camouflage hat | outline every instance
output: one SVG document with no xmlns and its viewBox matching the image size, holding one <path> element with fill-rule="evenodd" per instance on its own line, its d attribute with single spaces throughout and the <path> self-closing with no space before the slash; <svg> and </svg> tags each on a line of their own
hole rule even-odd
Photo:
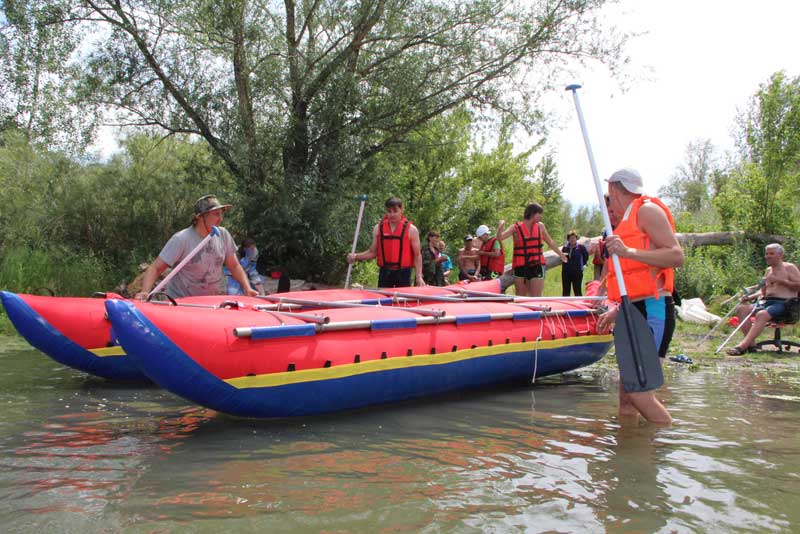
<svg viewBox="0 0 800 534">
<path fill-rule="evenodd" d="M 211 211 L 220 209 L 226 211 L 232 207 L 232 205 L 226 204 L 224 205 L 219 202 L 215 195 L 206 195 L 197 200 L 194 208 L 195 218 Z"/>
</svg>

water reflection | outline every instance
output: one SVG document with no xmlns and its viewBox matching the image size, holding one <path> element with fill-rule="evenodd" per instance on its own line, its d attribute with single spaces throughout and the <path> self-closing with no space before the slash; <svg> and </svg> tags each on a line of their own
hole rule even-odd
<svg viewBox="0 0 800 534">
<path fill-rule="evenodd" d="M 164 531 L 186 528 L 196 531 L 243 530 L 296 531 L 551 532 L 788 532 L 800 519 L 800 448 L 796 436 L 800 382 L 794 374 L 717 370 L 671 372 L 664 396 L 677 422 L 670 430 L 642 424 L 622 424 L 616 417 L 616 379 L 613 374 L 552 380 L 528 387 L 462 394 L 324 417 L 276 421 L 237 420 L 191 406 L 156 388 L 109 386 L 17 353 L 0 355 L 27 376 L 0 371 L 0 400 L 10 408 L 0 418 L 0 512 L 5 530 L 105 530 Z"/>
</svg>

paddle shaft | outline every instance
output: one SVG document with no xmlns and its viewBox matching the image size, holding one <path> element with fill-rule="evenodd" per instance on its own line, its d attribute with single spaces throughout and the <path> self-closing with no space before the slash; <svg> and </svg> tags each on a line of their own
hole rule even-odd
<svg viewBox="0 0 800 534">
<path fill-rule="evenodd" d="M 644 389 L 648 382 L 644 367 L 642 349 L 633 334 L 633 326 L 634 322 L 632 315 L 635 311 L 629 300 L 625 283 L 619 259 L 615 253 L 611 256 L 620 293 L 621 299 L 620 307 L 632 353 L 631 353 L 639 385 Z M 571 85 L 567 87 L 572 93 L 590 165 L 596 192 L 607 236 L 612 236 L 613 232 L 599 177 L 577 91 L 580 85 Z M 660 372 L 660 362 L 658 368 Z"/>
<path fill-rule="evenodd" d="M 217 227 L 213 226 L 211 231 L 190 251 L 188 255 L 181 260 L 177 266 L 173 268 L 169 274 L 148 294 L 148 298 L 154 294 L 160 292 L 183 267 L 201 250 L 212 237 L 218 235 L 219 231 Z"/>
<path fill-rule="evenodd" d="M 362 195 L 359 200 L 361 200 L 357 222 L 352 245 L 351 253 L 355 254 L 357 246 L 358 238 L 360 232 L 360 228 L 363 216 L 367 195 Z M 354 263 L 349 263 L 346 276 L 345 289 L 349 289 L 352 269 Z"/>
</svg>

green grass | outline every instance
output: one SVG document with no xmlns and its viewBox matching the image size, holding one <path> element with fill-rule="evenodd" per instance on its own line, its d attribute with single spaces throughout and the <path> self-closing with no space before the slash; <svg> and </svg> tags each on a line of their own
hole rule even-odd
<svg viewBox="0 0 800 534">
<path fill-rule="evenodd" d="M 90 296 L 97 291 L 108 291 L 118 283 L 107 265 L 101 258 L 91 255 L 60 248 L 45 250 L 21 246 L 3 249 L 0 261 L 0 289 L 21 293 L 66 296 Z"/>
</svg>

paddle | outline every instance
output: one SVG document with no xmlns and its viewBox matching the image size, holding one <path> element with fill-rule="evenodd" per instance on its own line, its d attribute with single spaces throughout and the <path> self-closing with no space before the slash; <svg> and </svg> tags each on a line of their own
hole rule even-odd
<svg viewBox="0 0 800 534">
<path fill-rule="evenodd" d="M 367 195 L 360 195 L 360 205 L 354 237 L 352 247 L 351 253 L 355 255 L 359 233 L 365 206 L 365 203 L 367 199 Z M 350 289 L 350 282 L 351 274 L 353 263 L 349 263 L 346 276 L 345 289 Z"/>
<path fill-rule="evenodd" d="M 212 230 L 191 250 L 187 256 L 182 259 L 176 267 L 172 269 L 168 276 L 165 277 L 148 295 L 148 299 L 154 294 L 160 292 L 179 271 L 200 251 L 213 236 L 219 235 L 219 231 L 216 226 L 212 226 Z"/>
<path fill-rule="evenodd" d="M 619 260 L 616 254 L 611 254 L 621 297 L 620 311 L 614 330 L 615 347 L 621 381 L 626 392 L 644 392 L 659 388 L 664 382 L 663 374 L 654 338 L 645 318 L 635 308 L 629 300 Z M 581 85 L 573 84 L 565 88 L 572 93 L 594 181 L 597 195 L 607 235 L 611 237 L 613 233 L 587 131 L 577 93 Z"/>
</svg>

